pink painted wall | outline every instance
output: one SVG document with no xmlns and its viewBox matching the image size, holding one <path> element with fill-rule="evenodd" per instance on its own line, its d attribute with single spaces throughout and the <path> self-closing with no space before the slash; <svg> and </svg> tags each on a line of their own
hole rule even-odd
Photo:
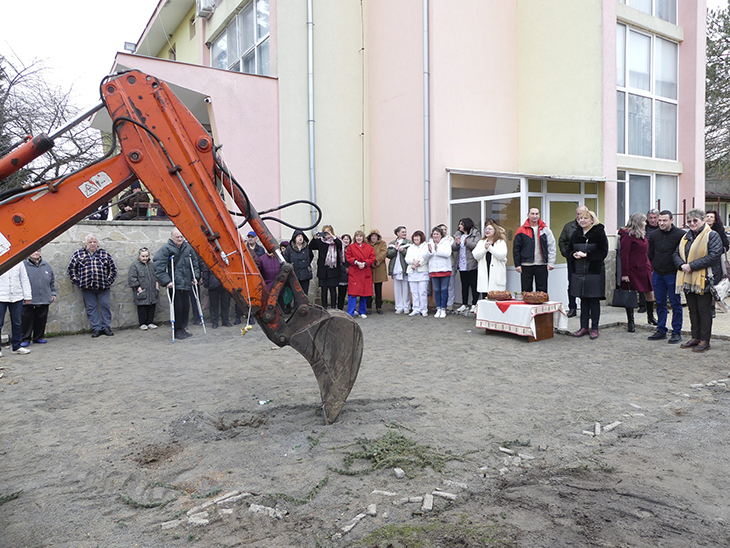
<svg viewBox="0 0 730 548">
<path fill-rule="evenodd" d="M 423 155 L 423 45 L 421 0 L 373 0 L 368 3 L 367 11 L 368 29 L 367 51 L 369 74 L 369 146 L 371 209 L 371 227 L 378 228 L 385 239 L 391 241 L 394 227 L 402 224 L 408 228 L 409 234 L 418 229 L 423 229 L 424 220 L 423 191 L 424 170 Z"/>
<path fill-rule="evenodd" d="M 519 170 L 518 131 L 518 41 L 517 2 L 507 2 L 503 0 L 460 0 L 456 10 L 454 2 L 431 2 L 431 138 L 432 224 L 448 221 L 448 180 L 445 167 L 453 167 L 514 172 Z"/>
<path fill-rule="evenodd" d="M 683 172 L 680 176 L 679 210 L 682 211 L 682 200 L 686 199 L 687 209 L 691 208 L 694 199 L 697 207 L 704 207 L 705 180 L 704 149 L 705 101 L 705 70 L 706 0 L 696 0 L 696 2 L 678 1 L 678 24 L 684 28 L 684 40 L 679 49 L 679 83 L 678 158 L 683 164 Z"/>
<path fill-rule="evenodd" d="M 448 218 L 448 194 L 447 167 L 516 171 L 518 166 L 517 131 L 517 3 L 500 0 L 459 0 L 457 9 L 455 3 L 431 0 L 430 5 L 430 93 L 431 223 L 446 222 Z M 368 30 L 371 188 L 372 202 L 372 225 L 390 236 L 396 225 L 405 224 L 411 234 L 415 229 L 424 229 L 423 98 L 423 47 L 422 0 L 374 0 L 368 4 Z"/>
<path fill-rule="evenodd" d="M 279 133 L 278 80 L 271 78 L 226 71 L 201 66 L 134 55 L 117 54 L 117 64 L 132 67 L 171 83 L 210 97 L 215 140 L 216 144 L 224 144 L 221 153 L 233 175 L 245 190 L 254 206 L 261 211 L 281 204 L 279 156 Z M 278 238 L 280 231 L 278 223 L 271 223 L 269 227 Z"/>
</svg>

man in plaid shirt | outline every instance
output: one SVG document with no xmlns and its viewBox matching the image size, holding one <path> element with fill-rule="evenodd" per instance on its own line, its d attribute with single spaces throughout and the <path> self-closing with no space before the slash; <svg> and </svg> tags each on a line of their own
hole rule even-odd
<svg viewBox="0 0 730 548">
<path fill-rule="evenodd" d="M 68 274 L 71 282 L 82 290 L 87 315 L 93 331 L 92 338 L 98 337 L 102 334 L 109 336 L 114 335 L 111 329 L 111 315 L 110 288 L 116 278 L 117 270 L 111 255 L 104 249 L 99 248 L 98 235 L 91 233 L 85 237 L 86 246 L 73 254 L 68 269 Z"/>
</svg>

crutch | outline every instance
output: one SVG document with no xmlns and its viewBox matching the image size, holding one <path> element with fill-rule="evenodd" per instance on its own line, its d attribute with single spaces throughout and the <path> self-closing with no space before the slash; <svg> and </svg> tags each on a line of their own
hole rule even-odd
<svg viewBox="0 0 730 548">
<path fill-rule="evenodd" d="M 174 301 L 175 297 L 174 268 L 174 258 L 172 255 L 170 258 L 170 264 L 172 284 L 171 292 L 168 287 L 166 291 L 170 305 L 170 319 L 172 330 L 172 342 L 175 343 L 175 318 Z"/>
<path fill-rule="evenodd" d="M 195 278 L 194 268 L 192 258 L 192 256 L 189 256 L 190 263 L 191 269 L 191 288 L 193 292 L 196 302 L 200 317 L 201 324 L 203 328 L 205 335 L 207 332 L 204 321 L 203 313 L 199 296 L 199 290 L 197 282 Z"/>
</svg>

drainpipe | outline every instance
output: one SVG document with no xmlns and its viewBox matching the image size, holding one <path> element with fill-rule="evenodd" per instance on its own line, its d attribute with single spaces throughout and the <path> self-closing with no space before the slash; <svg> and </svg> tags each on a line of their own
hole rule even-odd
<svg viewBox="0 0 730 548">
<path fill-rule="evenodd" d="M 428 18 L 429 4 L 429 0 L 423 0 L 423 93 L 424 125 L 424 211 L 425 227 L 427 231 L 430 230 L 430 144 L 429 138 L 430 134 L 429 110 L 429 22 Z"/>
<path fill-rule="evenodd" d="M 310 200 L 316 203 L 315 163 L 315 144 L 314 140 L 315 136 L 314 129 L 314 87 L 313 64 L 313 0 L 308 0 L 307 5 L 308 49 L 308 117 L 309 139 L 309 168 L 310 190 Z M 317 212 L 313 207 L 311 210 L 311 221 L 313 225 L 317 220 Z"/>
</svg>

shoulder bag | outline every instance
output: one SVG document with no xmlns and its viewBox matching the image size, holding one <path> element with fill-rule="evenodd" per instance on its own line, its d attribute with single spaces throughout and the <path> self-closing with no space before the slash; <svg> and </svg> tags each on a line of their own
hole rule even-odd
<svg viewBox="0 0 730 548">
<path fill-rule="evenodd" d="M 612 307 L 631 308 L 638 308 L 638 295 L 635 290 L 627 289 L 622 289 L 621 276 L 621 265 L 620 242 L 620 236 L 617 241 L 616 256 L 616 287 L 614 291 L 612 303 Z"/>
</svg>

